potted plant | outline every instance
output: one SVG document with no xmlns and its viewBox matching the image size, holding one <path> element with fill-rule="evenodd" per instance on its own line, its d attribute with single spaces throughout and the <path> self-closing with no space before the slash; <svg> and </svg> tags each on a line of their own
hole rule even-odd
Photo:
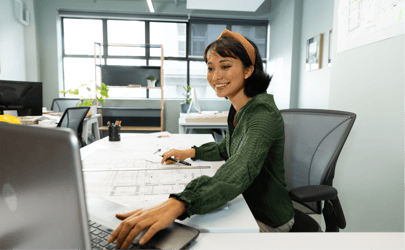
<svg viewBox="0 0 405 250">
<path fill-rule="evenodd" d="M 104 98 L 108 98 L 109 87 L 103 83 L 102 82 L 100 87 L 96 85 L 95 98 L 94 100 L 92 97 L 91 89 L 87 86 L 90 84 L 81 84 L 78 88 L 74 89 L 69 89 L 65 91 L 60 91 L 60 93 L 64 94 L 79 95 L 79 92 L 84 86 L 88 94 L 88 98 L 84 98 L 82 94 L 79 99 L 84 100 L 77 106 L 87 106 L 91 107 L 91 108 L 86 116 L 87 117 L 89 117 L 93 115 L 93 114 L 97 114 L 97 109 L 98 105 L 102 106 L 104 102 Z"/>
<path fill-rule="evenodd" d="M 147 86 L 150 87 L 155 87 L 156 85 L 156 83 L 157 79 L 155 77 L 151 76 L 150 75 L 147 79 Z"/>
<path fill-rule="evenodd" d="M 186 98 L 184 102 L 182 103 L 180 103 L 181 111 L 181 113 L 187 113 L 188 110 L 190 106 L 190 104 L 192 100 L 190 97 L 191 95 L 191 87 L 188 85 L 187 87 L 183 87 L 183 89 L 187 92 L 184 94 L 183 92 L 183 94 Z"/>
</svg>

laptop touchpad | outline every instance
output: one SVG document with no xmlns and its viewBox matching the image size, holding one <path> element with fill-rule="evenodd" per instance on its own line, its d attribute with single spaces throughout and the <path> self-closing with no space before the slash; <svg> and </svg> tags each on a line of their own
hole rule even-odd
<svg viewBox="0 0 405 250">
<path fill-rule="evenodd" d="M 86 199 L 88 215 L 90 220 L 96 221 L 108 227 L 114 229 L 118 227 L 122 221 L 116 218 L 114 214 L 121 213 L 125 213 L 133 211 L 134 209 L 130 207 L 111 201 L 96 195 L 86 195 Z"/>
</svg>

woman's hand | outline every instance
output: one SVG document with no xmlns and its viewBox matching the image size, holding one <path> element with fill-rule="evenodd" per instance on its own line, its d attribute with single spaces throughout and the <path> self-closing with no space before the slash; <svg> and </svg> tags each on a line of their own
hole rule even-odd
<svg viewBox="0 0 405 250">
<path fill-rule="evenodd" d="M 167 159 L 170 157 L 172 157 L 178 160 L 184 161 L 185 159 L 190 158 L 195 156 L 195 149 L 193 148 L 185 150 L 172 149 L 164 153 L 163 154 L 163 158 L 161 162 L 162 165 L 165 161 L 167 165 L 168 164 L 172 164 L 176 162 L 172 161 Z"/>
<path fill-rule="evenodd" d="M 113 232 L 107 242 L 113 243 L 117 239 L 116 249 L 123 248 L 123 249 L 127 248 L 138 235 L 140 233 L 149 227 L 149 229 L 144 235 L 139 242 L 140 246 L 146 243 L 159 231 L 165 228 L 175 221 L 175 219 L 186 211 L 184 202 L 178 200 L 172 197 L 163 203 L 155 207 L 139 209 L 125 214 L 116 214 L 117 219 L 124 220 L 117 229 Z"/>
</svg>

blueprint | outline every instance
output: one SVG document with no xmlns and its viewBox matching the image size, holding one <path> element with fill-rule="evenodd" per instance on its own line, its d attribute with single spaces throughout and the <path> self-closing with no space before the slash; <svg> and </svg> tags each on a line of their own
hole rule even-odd
<svg viewBox="0 0 405 250">
<path fill-rule="evenodd" d="M 106 141 L 97 142 L 99 147 L 94 147 L 94 150 L 90 151 L 83 155 L 82 162 L 83 173 L 85 182 L 86 193 L 93 194 L 136 208 L 148 207 L 159 204 L 168 199 L 169 194 L 182 192 L 188 183 L 202 175 L 213 176 L 215 172 L 224 162 L 193 161 L 189 159 L 184 160 L 192 165 L 188 166 L 179 163 L 171 164 L 161 164 L 162 157 L 160 155 L 173 148 L 182 149 L 187 149 L 194 145 L 198 146 L 208 141 L 212 140 L 212 136 L 200 135 L 193 135 L 193 141 L 187 140 L 188 136 L 184 135 L 174 135 L 167 133 L 168 137 L 159 137 L 155 134 L 123 137 L 119 143 L 113 143 Z"/>
<path fill-rule="evenodd" d="M 95 194 L 117 202 L 125 204 L 134 208 L 140 208 L 159 204 L 169 198 L 169 194 L 182 192 L 189 182 L 202 175 L 213 176 L 214 173 L 211 168 L 205 168 L 201 169 L 181 169 L 159 170 L 118 171 L 88 172 L 84 172 L 86 189 L 87 193 Z"/>
<path fill-rule="evenodd" d="M 338 24 L 337 47 L 337 53 L 386 39 L 403 34 L 404 32 L 404 0 L 340 0 L 338 10 Z"/>
</svg>

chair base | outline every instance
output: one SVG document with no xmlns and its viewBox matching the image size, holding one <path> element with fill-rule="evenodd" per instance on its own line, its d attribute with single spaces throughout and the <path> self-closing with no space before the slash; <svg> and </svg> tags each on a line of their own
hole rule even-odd
<svg viewBox="0 0 405 250">
<path fill-rule="evenodd" d="M 290 232 L 322 232 L 320 225 L 311 217 L 305 213 L 299 210 L 295 209 L 295 214 L 294 218 L 295 222 Z"/>
</svg>

